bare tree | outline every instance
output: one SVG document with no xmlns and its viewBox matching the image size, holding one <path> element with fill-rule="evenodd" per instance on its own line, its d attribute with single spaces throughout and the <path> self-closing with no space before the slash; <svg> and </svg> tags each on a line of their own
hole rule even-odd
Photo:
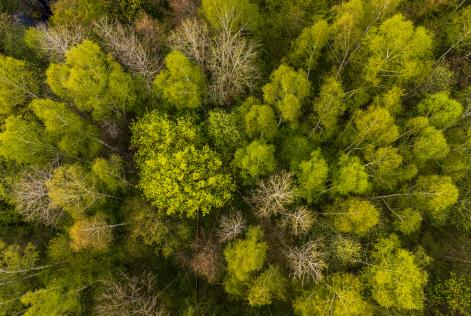
<svg viewBox="0 0 471 316">
<path fill-rule="evenodd" d="M 287 206 L 294 202 L 296 197 L 296 187 L 294 182 L 293 175 L 291 172 L 282 171 L 273 175 L 267 179 L 263 179 L 259 181 L 257 187 L 246 199 L 247 202 L 253 206 L 256 216 L 263 217 L 268 217 L 272 215 L 279 214 L 287 212 Z"/>
<path fill-rule="evenodd" d="M 49 199 L 46 183 L 52 176 L 51 170 L 47 169 L 43 170 L 35 170 L 28 173 L 15 184 L 14 190 L 17 212 L 25 217 L 26 221 L 31 222 L 37 222 L 52 226 L 56 225 L 59 222 L 63 215 L 62 209 L 53 207 Z"/>
<path fill-rule="evenodd" d="M 80 25 L 76 25 L 69 27 L 57 26 L 49 27 L 44 24 L 42 24 L 36 27 L 37 32 L 35 33 L 36 39 L 40 46 L 40 49 L 45 52 L 49 59 L 56 61 L 63 61 L 65 58 L 65 53 L 72 47 L 79 44 L 89 36 L 89 32 Z"/>
<path fill-rule="evenodd" d="M 246 221 L 240 211 L 235 211 L 237 212 L 233 212 L 227 216 L 225 215 L 221 216 L 219 220 L 219 227 L 217 231 L 217 236 L 220 243 L 228 242 L 234 239 L 245 231 L 247 227 Z"/>
<path fill-rule="evenodd" d="M 224 258 L 219 244 L 210 236 L 207 238 L 202 234 L 193 245 L 194 254 L 189 262 L 191 270 L 198 276 L 204 278 L 210 283 L 215 283 L 220 280 L 224 273 Z"/>
<path fill-rule="evenodd" d="M 169 0 L 169 5 L 171 9 L 172 9 L 177 23 L 181 21 L 186 18 L 192 17 L 196 15 L 199 7 L 200 7 L 200 1 L 198 0 Z"/>
<path fill-rule="evenodd" d="M 208 64 L 208 68 L 211 74 L 210 95 L 212 99 L 216 104 L 227 105 L 236 98 L 241 96 L 253 90 L 257 87 L 260 72 L 256 61 L 258 56 L 256 48 L 256 45 L 243 36 L 244 31 L 244 27 L 234 30 L 233 23 L 234 19 L 229 17 L 221 16 L 222 28 L 220 32 L 215 38 L 212 45 Z"/>
<path fill-rule="evenodd" d="M 291 270 L 291 278 L 298 279 L 303 283 L 310 280 L 315 281 L 322 279 L 323 275 L 323 271 L 327 266 L 324 260 L 326 254 L 319 249 L 321 248 L 320 241 L 309 241 L 309 242 L 300 247 L 290 247 L 285 250 L 285 254 L 288 260 L 288 263 Z"/>
<path fill-rule="evenodd" d="M 160 293 L 156 293 L 156 283 L 155 276 L 150 273 L 144 273 L 138 276 L 131 277 L 126 274 L 122 273 L 121 280 L 111 279 L 103 281 L 104 285 L 104 289 L 98 297 L 95 309 L 98 315 L 111 316 L 165 316 L 170 315 L 161 304 L 159 300 Z"/>
<path fill-rule="evenodd" d="M 160 61 L 157 55 L 151 54 L 148 51 L 136 34 L 129 28 L 116 21 L 114 22 L 109 22 L 105 17 L 94 23 L 96 33 L 100 36 L 114 56 L 126 67 L 131 71 L 142 76 L 150 83 L 160 68 Z"/>
<path fill-rule="evenodd" d="M 191 18 L 184 21 L 172 32 L 168 39 L 169 44 L 172 48 L 180 51 L 196 62 L 203 68 L 205 68 L 208 61 L 208 53 L 210 49 L 211 39 L 207 25 L 203 20 L 196 18 Z"/>
<path fill-rule="evenodd" d="M 295 209 L 294 212 L 283 213 L 283 218 L 281 223 L 283 228 L 284 227 L 288 228 L 293 234 L 295 236 L 300 236 L 307 233 L 312 227 L 315 221 L 315 218 L 312 212 L 305 206 L 302 206 Z"/>
</svg>

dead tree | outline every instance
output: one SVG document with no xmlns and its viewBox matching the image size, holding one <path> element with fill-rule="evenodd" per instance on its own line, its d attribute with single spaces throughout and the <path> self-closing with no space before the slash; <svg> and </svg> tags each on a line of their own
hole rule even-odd
<svg viewBox="0 0 471 316">
<path fill-rule="evenodd" d="M 224 215 L 219 218 L 219 227 L 216 234 L 218 239 L 220 243 L 224 243 L 233 240 L 245 231 L 247 227 L 246 221 L 242 215 L 240 211 L 230 213 L 228 216 Z"/>
<path fill-rule="evenodd" d="M 192 246 L 194 254 L 189 261 L 189 265 L 192 271 L 198 276 L 207 280 L 208 282 L 213 284 L 219 281 L 223 276 L 225 267 L 224 264 L 224 259 L 220 245 L 211 236 L 207 237 L 202 234 Z"/>
<path fill-rule="evenodd" d="M 14 191 L 17 212 L 25 217 L 26 221 L 31 222 L 38 222 L 47 225 L 53 226 L 57 224 L 64 214 L 63 210 L 52 206 L 48 196 L 48 191 L 45 183 L 52 178 L 52 174 L 50 170 L 46 169 L 47 170 L 36 170 L 28 173 L 15 184 Z"/>
<path fill-rule="evenodd" d="M 160 302 L 159 298 L 160 294 L 156 292 L 156 279 L 154 275 L 150 273 L 144 273 L 138 276 L 131 277 L 126 274 L 122 273 L 121 280 L 111 279 L 103 281 L 104 287 L 103 291 L 99 294 L 95 308 L 98 315 L 111 316 L 167 316 L 169 314 Z"/>
<path fill-rule="evenodd" d="M 326 256 L 324 252 L 320 250 L 320 241 L 311 241 L 300 247 L 288 247 L 285 251 L 285 255 L 288 261 L 289 266 L 291 270 L 291 276 L 293 279 L 297 279 L 304 283 L 311 280 L 315 282 L 323 278 L 323 270 L 328 266 L 324 260 L 325 256 Z"/>
<path fill-rule="evenodd" d="M 255 214 L 259 217 L 269 217 L 273 215 L 285 213 L 287 212 L 287 207 L 296 200 L 296 188 L 292 173 L 284 171 L 282 171 L 258 182 L 257 188 L 245 199 L 254 209 Z"/>
<path fill-rule="evenodd" d="M 305 234 L 309 232 L 313 225 L 315 221 L 315 217 L 311 210 L 310 210 L 305 206 L 301 206 L 294 210 L 294 212 L 288 212 L 282 214 L 283 218 L 281 222 L 282 227 L 287 228 L 291 231 L 294 236 L 300 236 Z"/>
<path fill-rule="evenodd" d="M 190 17 L 196 16 L 198 9 L 200 6 L 200 1 L 198 0 L 169 0 L 169 6 L 172 10 L 176 21 L 178 23 L 183 20 Z"/>
<path fill-rule="evenodd" d="M 160 61 L 157 55 L 150 54 L 141 42 L 137 35 L 129 28 L 116 21 L 114 22 L 110 22 L 105 18 L 94 23 L 96 33 L 101 37 L 105 44 L 112 53 L 120 62 L 122 64 L 131 71 L 142 76 L 150 84 L 160 68 Z"/>
</svg>

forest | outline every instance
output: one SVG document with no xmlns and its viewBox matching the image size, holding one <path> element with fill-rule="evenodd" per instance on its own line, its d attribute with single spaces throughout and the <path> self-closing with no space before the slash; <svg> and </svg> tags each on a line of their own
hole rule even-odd
<svg viewBox="0 0 471 316">
<path fill-rule="evenodd" d="M 0 0 L 0 315 L 52 316 L 93 315 L 117 316 L 266 316 L 471 315 L 471 1 L 457 0 Z"/>
</svg>

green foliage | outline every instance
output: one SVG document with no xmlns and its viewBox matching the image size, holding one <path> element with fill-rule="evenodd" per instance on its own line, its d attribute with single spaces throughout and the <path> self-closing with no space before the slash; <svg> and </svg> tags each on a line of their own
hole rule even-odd
<svg viewBox="0 0 471 316">
<path fill-rule="evenodd" d="M 270 82 L 263 87 L 263 91 L 264 101 L 268 104 L 274 106 L 279 113 L 282 120 L 289 122 L 296 122 L 302 113 L 301 112 L 301 107 L 305 98 L 309 96 L 310 92 L 310 83 L 306 75 L 303 70 L 296 71 L 290 67 L 283 64 L 270 75 Z"/>
<path fill-rule="evenodd" d="M 30 98 L 35 97 L 39 90 L 39 86 L 34 73 L 30 70 L 25 61 L 19 60 L 6 56 L 0 55 L 0 115 L 10 115 L 15 109 L 15 108 L 26 103 Z"/>
<path fill-rule="evenodd" d="M 244 148 L 240 148 L 235 152 L 233 161 L 232 162 L 232 166 L 237 170 L 244 183 L 249 184 L 254 183 L 259 178 L 268 175 L 274 171 L 276 167 L 276 161 L 274 157 L 275 147 L 260 141 L 255 140 Z"/>
<path fill-rule="evenodd" d="M 54 2 L 51 8 L 53 12 L 51 19 L 53 25 L 73 26 L 79 24 L 89 25 L 101 16 L 106 14 L 104 1 L 84 0 L 59 0 Z"/>
<path fill-rule="evenodd" d="M 393 223 L 394 227 L 399 231 L 407 235 L 415 232 L 419 230 L 423 220 L 422 214 L 418 211 L 411 208 L 406 208 L 408 209 L 401 210 L 394 213 L 396 217 Z"/>
<path fill-rule="evenodd" d="M 447 156 L 450 150 L 448 143 L 442 131 L 438 130 L 433 127 L 428 125 L 428 119 L 421 117 L 412 119 L 408 123 L 408 125 L 413 127 L 411 129 L 415 135 L 412 146 L 412 154 L 421 162 L 432 159 L 441 159 Z M 413 125 L 417 123 L 421 125 Z"/>
<path fill-rule="evenodd" d="M 249 282 L 254 273 L 261 270 L 265 262 L 267 249 L 267 244 L 263 240 L 263 232 L 260 227 L 251 227 L 247 232 L 245 238 L 236 241 L 228 245 L 224 251 L 224 255 L 227 263 L 227 276 L 238 282 L 243 283 Z M 228 290 L 227 285 L 225 290 Z"/>
<path fill-rule="evenodd" d="M 355 142 L 356 148 L 360 147 L 361 148 L 371 146 L 384 146 L 394 142 L 399 135 L 398 127 L 394 124 L 394 119 L 388 111 L 384 108 L 369 107 L 366 111 L 358 110 L 354 116 L 354 123 L 356 130 Z"/>
<path fill-rule="evenodd" d="M 471 287 L 470 280 L 463 275 L 457 275 L 451 272 L 451 276 L 447 279 L 440 282 L 434 286 L 433 291 L 432 298 L 435 303 L 446 305 L 452 310 L 458 313 L 465 314 L 470 313 L 471 309 Z"/>
<path fill-rule="evenodd" d="M 137 150 L 135 160 L 140 170 L 140 177 L 139 186 L 143 191 L 144 196 L 155 206 L 164 210 L 169 214 L 176 214 L 194 217 L 199 210 L 204 216 L 215 207 L 222 207 L 231 197 L 231 193 L 234 189 L 230 175 L 222 173 L 222 163 L 215 152 L 211 151 L 208 146 L 199 146 L 193 142 L 198 136 L 197 129 L 192 122 L 183 118 L 175 122 L 164 116 L 160 116 L 157 112 L 152 112 L 134 124 L 132 144 Z"/>
<path fill-rule="evenodd" d="M 179 109 L 186 108 L 198 108 L 203 104 L 207 89 L 203 74 L 199 67 L 191 62 L 187 57 L 178 51 L 172 50 L 165 58 L 165 69 L 159 73 L 155 79 L 153 84 L 157 94 L 161 96 L 165 102 Z"/>
<path fill-rule="evenodd" d="M 360 158 L 353 156 L 348 156 L 344 155 L 339 158 L 337 169 L 334 169 L 333 182 L 333 188 L 335 192 L 341 195 L 346 195 L 350 193 L 355 193 L 360 194 L 364 193 L 369 190 L 370 186 L 368 179 L 368 175 L 365 167 L 361 162 Z"/>
<path fill-rule="evenodd" d="M 406 180 L 408 177 L 406 170 L 401 168 L 404 159 L 399 153 L 399 149 L 391 146 L 377 148 L 376 150 L 370 149 L 365 152 L 365 159 L 369 162 L 365 165 L 368 167 L 369 172 L 372 176 L 373 180 L 378 187 L 392 188 L 401 180 Z M 404 175 L 400 173 L 405 173 Z"/>
<path fill-rule="evenodd" d="M 75 251 L 79 251 L 85 249 L 90 249 L 98 251 L 103 251 L 108 248 L 113 236 L 112 235 L 111 226 L 106 222 L 106 218 L 100 214 L 95 216 L 76 220 L 69 230 L 69 234 L 71 239 L 71 248 Z"/>
<path fill-rule="evenodd" d="M 327 21 L 321 19 L 315 23 L 310 27 L 305 28 L 293 44 L 292 50 L 290 53 L 290 60 L 295 66 L 302 67 L 307 70 L 309 75 L 310 70 L 314 69 L 321 54 L 322 50 L 325 46 L 329 38 L 329 32 L 330 30 Z"/>
<path fill-rule="evenodd" d="M 326 79 L 322 86 L 318 97 L 314 103 L 314 110 L 318 117 L 318 124 L 322 124 L 323 127 L 328 134 L 332 132 L 337 125 L 339 118 L 344 112 L 346 109 L 346 105 L 344 101 L 345 94 L 342 87 L 342 83 L 331 77 Z"/>
<path fill-rule="evenodd" d="M 31 107 L 34 113 L 44 124 L 47 137 L 55 142 L 60 150 L 68 156 L 73 156 L 92 157 L 96 155 L 101 148 L 101 144 L 98 142 L 99 136 L 98 130 L 92 125 L 88 123 L 70 109 L 63 103 L 53 101 L 49 99 L 36 99 L 31 102 Z"/>
<path fill-rule="evenodd" d="M 325 190 L 325 183 L 327 179 L 329 172 L 329 168 L 327 163 L 321 154 L 320 150 L 316 150 L 311 153 L 311 160 L 302 161 L 299 165 L 297 175 L 299 186 L 299 190 L 301 194 L 307 201 L 309 203 L 316 201 L 316 197 L 323 191 Z"/>
<path fill-rule="evenodd" d="M 125 179 L 123 169 L 123 162 L 121 158 L 117 155 L 112 155 L 109 159 L 99 158 L 95 159 L 92 164 L 91 171 L 96 181 L 105 187 L 107 192 L 117 192 L 126 188 L 128 183 Z"/>
<path fill-rule="evenodd" d="M 257 137 L 261 139 L 270 140 L 275 136 L 277 129 L 277 124 L 275 116 L 273 110 L 270 106 L 266 105 L 261 105 L 254 103 L 249 109 L 245 116 L 245 130 L 248 136 L 252 138 Z"/>
<path fill-rule="evenodd" d="M 379 305 L 388 308 L 394 308 L 406 310 L 423 310 L 424 296 L 423 288 L 427 281 L 427 273 L 420 268 L 417 264 L 417 258 L 410 251 L 400 248 L 400 243 L 397 235 L 390 235 L 389 237 L 381 239 L 374 247 L 372 255 L 374 262 L 372 265 L 365 269 L 364 277 L 371 289 L 372 296 Z"/>
<path fill-rule="evenodd" d="M 430 176 L 422 176 L 418 178 L 416 186 L 414 188 L 414 193 L 416 194 L 417 206 L 426 212 L 426 216 L 430 218 L 435 224 L 443 224 L 447 219 L 450 207 L 458 201 L 458 189 L 453 182 L 450 177 L 444 176 L 432 175 Z"/>
<path fill-rule="evenodd" d="M 469 56 L 469 49 L 471 42 L 471 34 L 469 31 L 471 27 L 471 7 L 468 5 L 457 14 L 454 14 L 451 20 L 446 23 L 447 42 L 451 49 L 455 49 L 459 53 Z"/>
<path fill-rule="evenodd" d="M 0 154 L 3 158 L 14 160 L 19 163 L 41 165 L 39 164 L 44 164 L 53 159 L 58 152 L 57 148 L 53 146 L 47 138 L 42 128 L 35 121 L 28 121 L 18 116 L 10 116 L 5 121 L 3 130 L 0 134 Z"/>
<path fill-rule="evenodd" d="M 202 0 L 201 6 L 201 10 L 204 16 L 213 28 L 218 29 L 228 26 L 234 31 L 235 31 L 242 27 L 246 26 L 251 32 L 257 32 L 260 24 L 260 15 L 256 4 L 255 4 L 250 0 Z"/>
<path fill-rule="evenodd" d="M 343 201 L 337 201 L 332 208 L 327 209 L 327 214 L 332 217 L 333 227 L 338 231 L 344 233 L 351 233 L 360 237 L 364 236 L 379 222 L 379 212 L 375 206 L 366 200 L 362 200 L 357 198 L 350 198 Z"/>
<path fill-rule="evenodd" d="M 424 27 L 420 27 L 414 28 L 413 23 L 404 19 L 402 15 L 398 14 L 385 21 L 378 27 L 376 27 L 369 32 L 366 39 L 369 57 L 365 65 L 365 80 L 374 86 L 378 86 L 382 84 L 400 84 L 407 83 L 419 78 L 428 72 L 432 48 L 432 38 Z"/>
<path fill-rule="evenodd" d="M 429 117 L 430 124 L 438 128 L 444 128 L 453 123 L 461 116 L 463 110 L 462 105 L 458 102 L 450 98 L 447 93 L 442 92 L 431 95 L 418 104 L 417 108 L 418 108 L 420 115 Z"/>
<path fill-rule="evenodd" d="M 112 59 L 111 55 L 105 55 L 97 44 L 89 40 L 85 41 L 67 51 L 65 64 L 51 64 L 47 70 L 47 82 L 53 92 L 60 97 L 73 101 L 79 110 L 87 112 L 91 112 L 95 120 L 102 120 L 108 118 L 121 116 L 127 111 L 135 109 L 137 98 L 135 88 L 135 84 L 131 76 L 123 71 L 122 67 Z"/>
<path fill-rule="evenodd" d="M 325 283 L 323 282 L 316 285 L 310 290 L 304 292 L 302 296 L 296 298 L 293 305 L 295 311 L 297 315 L 305 316 L 314 315 L 373 315 L 373 308 L 361 295 L 362 289 L 362 285 L 358 277 L 347 273 L 336 273 L 331 275 Z"/>
<path fill-rule="evenodd" d="M 225 154 L 231 154 L 244 142 L 243 127 L 236 112 L 228 113 L 221 110 L 213 110 L 209 112 L 208 119 L 208 135 L 217 150 Z"/>
<path fill-rule="evenodd" d="M 332 246 L 332 256 L 333 262 L 337 265 L 341 267 L 349 267 L 361 261 L 362 259 L 363 252 L 361 243 L 360 243 L 354 239 L 343 237 L 340 235 L 334 239 Z"/>
<path fill-rule="evenodd" d="M 281 300 L 285 299 L 286 293 L 287 279 L 283 275 L 279 267 L 273 266 L 269 266 L 266 270 L 261 273 L 254 281 L 249 290 L 247 298 L 250 306 L 260 306 L 267 305 L 271 304 L 274 299 Z"/>
</svg>

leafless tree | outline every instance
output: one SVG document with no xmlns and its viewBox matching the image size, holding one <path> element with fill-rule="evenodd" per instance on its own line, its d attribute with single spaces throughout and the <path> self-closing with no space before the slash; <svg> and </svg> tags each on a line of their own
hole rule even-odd
<svg viewBox="0 0 471 316">
<path fill-rule="evenodd" d="M 49 27 L 44 24 L 42 24 L 36 27 L 37 31 L 38 32 L 34 33 L 42 51 L 44 51 L 49 58 L 54 61 L 64 61 L 66 51 L 85 40 L 89 35 L 89 31 L 79 25 L 68 27 L 59 26 Z"/>
<path fill-rule="evenodd" d="M 181 21 L 186 18 L 192 17 L 196 15 L 199 7 L 200 7 L 200 1 L 198 0 L 169 0 L 169 5 L 171 9 L 172 9 L 177 23 Z"/>
<path fill-rule="evenodd" d="M 227 242 L 233 240 L 238 236 L 244 232 L 247 227 L 247 223 L 240 211 L 235 211 L 237 212 L 233 212 L 227 216 L 225 215 L 221 216 L 219 220 L 219 227 L 217 231 L 217 237 L 220 243 Z"/>
<path fill-rule="evenodd" d="M 289 228 L 289 229 L 293 234 L 295 236 L 300 236 L 307 233 L 312 227 L 314 223 L 315 219 L 314 215 L 306 206 L 302 206 L 297 208 L 292 212 L 283 213 L 283 218 L 281 223 L 283 227 Z"/>
<path fill-rule="evenodd" d="M 193 245 L 194 254 L 190 260 L 189 265 L 193 272 L 198 276 L 206 279 L 210 283 L 215 283 L 220 280 L 224 273 L 224 260 L 220 246 L 210 235 L 207 239 L 204 235 L 201 235 Z"/>
<path fill-rule="evenodd" d="M 203 20 L 196 18 L 190 18 L 182 22 L 171 34 L 168 39 L 169 44 L 172 48 L 180 51 L 196 62 L 203 68 L 205 68 L 208 61 L 208 53 L 210 49 L 211 39 L 207 25 Z"/>
<path fill-rule="evenodd" d="M 246 199 L 246 200 L 254 209 L 256 215 L 260 217 L 268 217 L 273 215 L 287 212 L 287 206 L 294 202 L 296 197 L 296 188 L 292 173 L 284 171 L 278 173 L 273 175 L 267 179 L 263 179 L 259 181 L 257 187 Z"/>
<path fill-rule="evenodd" d="M 122 273 L 121 280 L 109 279 L 104 281 L 104 288 L 102 292 L 98 297 L 97 304 L 95 308 L 98 315 L 111 316 L 167 316 L 169 314 L 160 302 L 159 298 L 160 294 L 155 292 L 156 286 L 155 276 L 150 273 L 144 273 L 138 276 L 131 277 L 126 274 Z"/>
<path fill-rule="evenodd" d="M 327 266 L 324 260 L 326 254 L 320 250 L 321 246 L 321 241 L 309 241 L 309 242 L 300 247 L 289 247 L 285 250 L 285 254 L 288 260 L 288 263 L 291 270 L 291 278 L 298 279 L 303 283 L 310 280 L 315 281 L 322 279 L 323 275 L 323 271 Z"/>
<path fill-rule="evenodd" d="M 63 216 L 63 212 L 60 208 L 56 208 L 52 206 L 48 196 L 48 191 L 46 185 L 46 183 L 52 176 L 51 170 L 47 169 L 43 170 L 35 170 L 28 173 L 15 184 L 14 190 L 16 205 L 16 209 L 19 214 L 23 215 L 28 222 L 37 222 L 52 226 L 56 225 Z"/>
<path fill-rule="evenodd" d="M 233 24 L 234 19 L 221 17 L 222 25 L 222 29 L 214 38 L 210 52 L 210 56 L 208 64 L 208 68 L 211 74 L 210 95 L 212 99 L 216 104 L 227 105 L 237 97 L 239 97 L 255 89 L 258 83 L 260 72 L 256 61 L 258 56 L 256 48 L 256 45 L 243 36 L 244 31 L 244 27 L 234 29 Z"/>
<path fill-rule="evenodd" d="M 96 33 L 101 37 L 105 44 L 116 58 L 126 67 L 131 71 L 142 76 L 150 83 L 160 68 L 160 62 L 158 56 L 150 54 L 136 34 L 129 28 L 116 21 L 112 22 L 104 18 L 94 23 Z"/>
</svg>

